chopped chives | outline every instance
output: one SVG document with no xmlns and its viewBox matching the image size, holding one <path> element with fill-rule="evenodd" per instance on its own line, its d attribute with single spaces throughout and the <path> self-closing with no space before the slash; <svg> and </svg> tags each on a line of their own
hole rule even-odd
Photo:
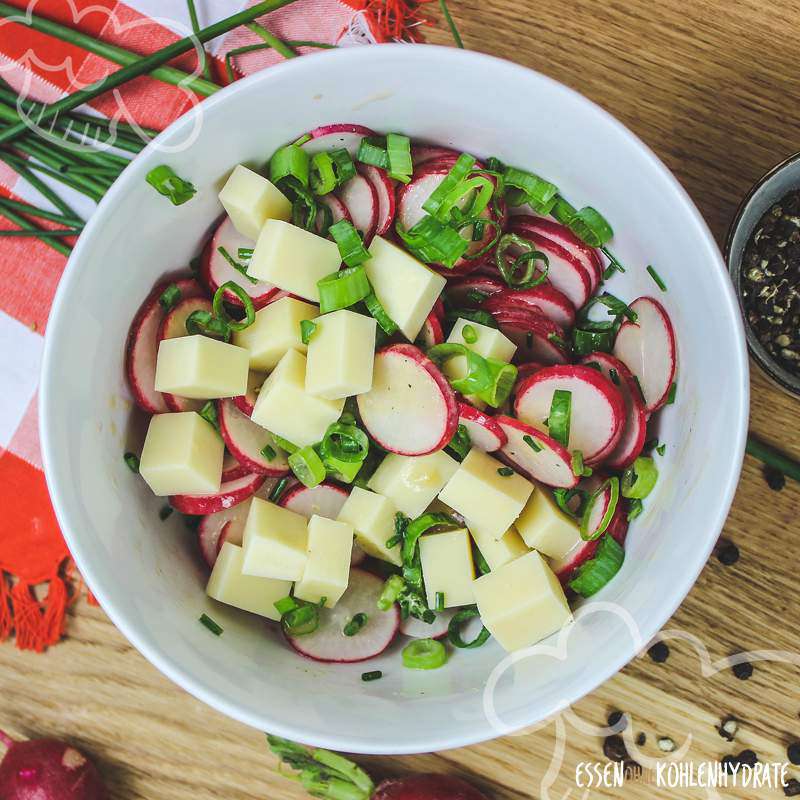
<svg viewBox="0 0 800 800">
<path fill-rule="evenodd" d="M 485 293 L 474 289 L 470 289 L 467 293 L 467 299 L 474 303 L 479 304 L 483 302 L 489 296 Z"/>
<path fill-rule="evenodd" d="M 443 611 L 445 607 L 445 598 L 443 592 L 435 592 L 435 611 Z"/>
<path fill-rule="evenodd" d="M 637 518 L 642 513 L 644 508 L 643 503 L 641 499 L 632 499 L 629 504 L 629 510 L 627 518 L 629 522 Z"/>
<path fill-rule="evenodd" d="M 250 282 L 254 284 L 258 283 L 258 280 L 254 278 L 247 273 L 247 265 L 241 263 L 232 257 L 225 247 L 219 245 L 218 251 L 223 257 L 232 267 L 246 278 Z M 241 248 L 239 251 L 239 256 L 241 259 Z M 252 256 L 252 250 L 250 252 Z"/>
<path fill-rule="evenodd" d="M 223 628 L 210 617 L 204 613 L 199 617 L 199 622 L 204 625 L 207 629 L 215 635 L 220 636 L 223 632 Z"/>
<path fill-rule="evenodd" d="M 285 491 L 289 481 L 288 477 L 282 477 L 275 485 L 269 495 L 269 500 L 274 503 L 277 503 Z"/>
<path fill-rule="evenodd" d="M 352 637 L 361 631 L 367 623 L 368 619 L 368 615 L 362 612 L 358 612 L 347 622 L 343 628 L 343 633 L 345 636 Z"/>
<path fill-rule="evenodd" d="M 213 400 L 208 400 L 203 406 L 198 413 L 204 419 L 218 431 L 219 431 L 219 423 L 216 406 Z"/>
<path fill-rule="evenodd" d="M 126 452 L 124 455 L 124 460 L 126 464 L 131 471 L 135 473 L 139 472 L 140 461 L 139 457 L 135 454 L 131 452 Z"/>
<path fill-rule="evenodd" d="M 666 449 L 666 444 L 662 443 L 655 448 L 656 452 L 661 456 L 664 456 Z"/>
<path fill-rule="evenodd" d="M 146 181 L 159 193 L 169 198 L 173 205 L 180 205 L 191 199 L 197 191 L 192 183 L 179 177 L 172 168 L 166 165 L 160 165 L 147 172 Z"/>
<path fill-rule="evenodd" d="M 468 606 L 458 611 L 449 622 L 448 629 L 448 640 L 456 647 L 462 649 L 474 649 L 482 646 L 489 639 L 491 634 L 484 625 L 475 639 L 469 642 L 464 641 L 461 635 L 461 626 L 474 617 L 480 617 L 479 612 L 476 606 Z"/>
<path fill-rule="evenodd" d="M 677 388 L 677 382 L 673 382 L 670 387 L 666 402 L 667 405 L 673 404 L 675 400 Z"/>
<path fill-rule="evenodd" d="M 242 286 L 233 281 L 227 281 L 220 286 L 214 294 L 212 301 L 212 307 L 215 318 L 230 330 L 238 332 L 247 328 L 255 323 L 255 307 L 251 297 Z M 245 313 L 245 320 L 237 321 L 230 317 L 224 306 L 227 292 L 234 294 L 240 301 Z"/>
<path fill-rule="evenodd" d="M 159 303 L 166 312 L 170 310 L 181 300 L 181 290 L 175 283 L 171 283 L 164 291 L 159 298 Z"/>
<path fill-rule="evenodd" d="M 399 575 L 396 574 L 389 577 L 384 584 L 381 594 L 377 602 L 378 609 L 382 611 L 388 611 L 397 600 L 406 587 L 404 579 Z"/>
<path fill-rule="evenodd" d="M 526 334 L 526 347 L 528 350 L 532 349 L 533 343 L 533 332 L 531 331 L 527 331 Z"/>
<path fill-rule="evenodd" d="M 634 375 L 633 378 L 638 390 L 638 392 L 643 403 L 646 403 L 644 393 L 638 376 Z"/>
<path fill-rule="evenodd" d="M 667 292 L 667 287 L 663 280 L 652 266 L 653 265 L 648 265 L 646 269 L 649 274 L 653 280 L 662 292 Z"/>
<path fill-rule="evenodd" d="M 474 344 L 478 339 L 478 333 L 475 328 L 471 325 L 465 325 L 462 330 L 462 336 L 464 340 L 467 344 Z"/>
<path fill-rule="evenodd" d="M 361 676 L 361 680 L 365 682 L 370 682 L 379 679 L 383 677 L 383 673 L 379 669 L 374 671 L 364 672 Z"/>
<path fill-rule="evenodd" d="M 558 389 L 554 391 L 551 403 L 550 411 L 547 423 L 549 435 L 565 447 L 567 447 L 570 438 L 571 404 L 572 395 L 571 391 Z"/>
<path fill-rule="evenodd" d="M 401 534 L 395 534 L 388 539 L 387 538 L 385 545 L 387 549 L 391 549 L 395 547 L 401 543 L 403 538 Z"/>
<path fill-rule="evenodd" d="M 497 474 L 503 477 L 508 477 L 514 475 L 514 470 L 509 467 L 502 467 L 497 469 Z"/>
<path fill-rule="evenodd" d="M 542 448 L 533 438 L 530 434 L 525 434 L 523 437 L 523 442 L 536 452 L 541 452 Z"/>
<path fill-rule="evenodd" d="M 301 340 L 303 344 L 308 345 L 317 327 L 316 323 L 310 320 L 302 320 L 300 323 Z"/>
<path fill-rule="evenodd" d="M 165 505 L 160 509 L 159 514 L 159 520 L 164 521 L 170 517 L 175 510 L 169 505 Z"/>
<path fill-rule="evenodd" d="M 261 455 L 265 457 L 269 461 L 273 461 L 277 454 L 274 448 L 267 444 L 261 451 Z"/>
</svg>

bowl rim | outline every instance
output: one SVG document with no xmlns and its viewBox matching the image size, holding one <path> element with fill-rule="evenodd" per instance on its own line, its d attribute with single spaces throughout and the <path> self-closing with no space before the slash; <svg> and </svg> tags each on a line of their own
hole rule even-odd
<svg viewBox="0 0 800 800">
<path fill-rule="evenodd" d="M 735 258 L 733 252 L 734 241 L 742 228 L 747 213 L 757 194 L 786 169 L 800 163 L 800 150 L 788 156 L 764 173 L 752 186 L 739 205 L 727 232 L 724 248 L 724 258 L 732 281 L 744 324 L 745 337 L 750 355 L 766 375 L 774 384 L 793 397 L 800 397 L 800 375 L 795 375 L 780 365 L 774 357 L 768 352 L 746 320 L 741 284 L 742 260 L 750 235 L 755 229 L 761 217 L 755 222 L 747 232 L 747 239 L 739 257 Z"/>
<path fill-rule="evenodd" d="M 354 70 L 385 58 L 393 58 L 401 50 L 405 59 L 438 59 L 456 70 L 468 62 L 499 68 L 547 86 L 587 106 L 607 121 L 632 148 L 639 151 L 672 186 L 707 253 L 710 268 L 716 269 L 725 294 L 719 301 L 728 304 L 738 358 L 733 365 L 739 376 L 738 429 L 731 432 L 733 458 L 725 475 L 721 475 L 716 512 L 705 543 L 686 567 L 653 623 L 641 631 L 642 641 L 647 642 L 660 630 L 684 600 L 705 565 L 727 517 L 738 482 L 743 460 L 749 410 L 749 374 L 743 324 L 725 264 L 706 222 L 681 184 L 648 146 L 607 111 L 578 92 L 552 78 L 508 60 L 473 51 L 433 45 L 384 44 L 379 46 L 345 48 L 312 54 L 280 63 L 229 85 L 188 112 L 166 128 L 118 178 L 90 218 L 64 270 L 51 309 L 42 362 L 39 409 L 43 463 L 54 510 L 74 561 L 112 622 L 148 661 L 185 691 L 225 715 L 256 729 L 265 729 L 265 718 L 227 700 L 193 674 L 192 670 L 155 646 L 151 647 L 107 597 L 101 578 L 89 567 L 90 553 L 70 524 L 69 504 L 55 483 L 56 455 L 51 429 L 56 415 L 58 390 L 53 378 L 54 343 L 59 326 L 67 324 L 68 309 L 64 306 L 68 288 L 78 272 L 83 255 L 117 198 L 140 173 L 147 157 L 176 126 L 189 123 L 200 107 L 207 113 L 233 93 L 245 91 L 258 84 L 279 81 L 296 70 L 324 68 L 329 59 L 349 60 Z M 483 717 L 479 723 L 457 725 L 449 734 L 439 733 L 435 726 L 420 731 L 416 741 L 378 750 L 367 736 L 343 740 L 334 733 L 308 736 L 300 723 L 269 720 L 270 732 L 315 746 L 356 753 L 394 755 L 441 751 L 495 739 L 501 734 Z M 637 655 L 633 641 L 571 693 L 529 705 L 531 712 L 520 724 L 519 729 L 554 715 L 596 689 Z"/>
</svg>

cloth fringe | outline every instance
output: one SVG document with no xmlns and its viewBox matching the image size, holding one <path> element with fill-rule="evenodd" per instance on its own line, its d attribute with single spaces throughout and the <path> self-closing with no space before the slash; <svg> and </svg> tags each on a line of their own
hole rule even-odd
<svg viewBox="0 0 800 800">
<path fill-rule="evenodd" d="M 355 10 L 363 13 L 366 17 L 372 32 L 378 42 L 402 41 L 413 42 L 425 41 L 419 26 L 432 24 L 422 16 L 420 6 L 433 0 L 342 0 L 349 6 Z"/>
<path fill-rule="evenodd" d="M 0 572 L 0 641 L 7 639 L 13 631 L 16 635 L 16 644 L 19 649 L 42 652 L 49 646 L 57 643 L 63 635 L 66 618 L 66 610 L 71 601 L 66 581 L 58 573 L 49 578 L 47 594 L 41 602 L 36 599 L 31 585 L 23 581 L 18 581 L 9 592 L 8 576 Z"/>
</svg>

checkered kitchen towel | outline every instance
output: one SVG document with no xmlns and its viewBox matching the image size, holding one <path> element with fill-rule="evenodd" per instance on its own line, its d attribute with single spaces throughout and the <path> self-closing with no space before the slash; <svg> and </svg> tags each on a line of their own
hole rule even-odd
<svg viewBox="0 0 800 800">
<path fill-rule="evenodd" d="M 0 641 L 15 632 L 18 647 L 40 650 L 57 641 L 63 630 L 65 609 L 71 597 L 69 558 L 52 510 L 42 470 L 37 423 L 37 388 L 44 335 L 51 303 L 67 259 L 36 239 L 0 237 Z M 343 46 L 403 39 L 419 40 L 419 4 L 402 0 L 299 0 L 258 20 L 283 40 L 312 40 Z M 191 31 L 186 0 L 9 0 L 12 4 L 143 55 L 160 48 Z M 119 68 L 75 46 L 4 19 L 0 23 L 0 76 L 18 91 L 39 101 L 50 102 Z M 161 130 L 199 101 L 181 90 L 144 76 L 122 87 L 119 94 L 127 114 L 141 125 Z M 223 58 L 232 49 L 260 42 L 256 35 L 243 27 L 207 44 L 218 79 L 224 82 Z M 253 4 L 236 0 L 195 0 L 201 28 Z M 0 194 L 38 204 L 42 201 L 36 192 L 0 161 Z M 235 68 L 240 75 L 252 73 L 282 59 L 272 50 L 259 50 L 235 57 Z M 111 117 L 118 112 L 118 99 L 104 95 L 91 104 L 94 110 Z M 57 190 L 86 216 L 92 211 L 82 196 L 67 194 L 61 186 Z M 189 72 L 195 67 L 193 54 L 175 64 Z M 6 220 L 0 219 L 0 227 L 14 227 Z"/>
</svg>

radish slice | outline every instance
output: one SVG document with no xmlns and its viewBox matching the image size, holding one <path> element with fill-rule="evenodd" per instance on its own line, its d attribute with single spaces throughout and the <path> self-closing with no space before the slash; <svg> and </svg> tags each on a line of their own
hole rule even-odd
<svg viewBox="0 0 800 800">
<path fill-rule="evenodd" d="M 372 389 L 356 398 L 361 418 L 370 435 L 386 450 L 403 455 L 424 455 L 440 449 L 448 443 L 456 431 L 458 422 L 458 407 L 454 392 L 436 365 L 416 346 L 405 344 L 395 344 L 384 348 L 375 355 Z"/>
<path fill-rule="evenodd" d="M 248 467 L 250 472 L 259 473 L 263 475 L 282 476 L 288 473 L 289 467 L 287 454 L 279 448 L 270 432 L 254 422 L 239 409 L 231 399 L 222 399 L 217 404 L 220 432 L 228 449 L 242 465 Z M 271 459 L 261 451 L 270 446 L 275 453 Z"/>
<path fill-rule="evenodd" d="M 440 323 L 444 322 L 446 314 L 445 307 L 443 302 L 441 296 L 436 298 L 436 300 L 432 309 L 432 313 L 439 319 Z"/>
<path fill-rule="evenodd" d="M 220 549 L 224 541 L 230 541 L 235 544 L 241 544 L 245 524 L 251 503 L 250 497 L 233 506 L 205 516 L 201 519 L 198 528 L 198 541 L 201 553 L 209 567 L 213 567 Z"/>
<path fill-rule="evenodd" d="M 378 211 L 379 207 L 377 194 L 371 182 L 362 175 L 358 174 L 342 185 L 337 191 L 337 195 L 348 211 L 354 227 L 362 233 L 365 243 L 368 245 L 375 233 L 378 222 Z"/>
<path fill-rule="evenodd" d="M 571 412 L 568 451 L 580 450 L 585 463 L 591 463 L 615 446 L 621 436 L 625 420 L 625 405 L 621 394 L 611 381 L 590 367 L 569 365 L 546 367 L 525 380 L 518 390 L 514 407 L 516 415 L 520 420 L 536 427 L 541 427 L 549 416 L 553 395 L 556 390 L 571 391 Z"/>
<path fill-rule="evenodd" d="M 165 313 L 159 301 L 164 291 L 173 283 L 178 287 L 183 299 L 203 296 L 203 290 L 193 278 L 179 278 L 174 280 L 165 280 L 156 285 L 139 308 L 131 324 L 126 345 L 125 370 L 134 400 L 141 409 L 151 414 L 164 413 L 169 410 L 162 394 L 154 389 L 159 329 Z"/>
<path fill-rule="evenodd" d="M 222 246 L 233 259 L 240 262 L 238 255 L 239 248 L 254 248 L 254 242 L 238 233 L 230 218 L 226 216 L 216 230 L 210 241 L 206 245 L 201 256 L 200 276 L 211 294 L 215 293 L 220 286 L 229 281 L 236 283 L 251 297 L 256 311 L 268 304 L 279 290 L 271 283 L 260 281 L 254 283 L 231 265 L 219 251 Z M 243 307 L 241 300 L 232 291 L 225 291 L 225 301 L 236 307 Z"/>
<path fill-rule="evenodd" d="M 513 307 L 520 307 L 537 310 L 563 329 L 571 329 L 575 322 L 575 308 L 567 297 L 560 291 L 550 284 L 543 284 L 539 286 L 524 290 L 514 290 L 502 287 L 486 301 L 482 308 L 491 313 L 499 309 L 509 309 Z"/>
<path fill-rule="evenodd" d="M 158 340 L 183 337 L 189 335 L 186 326 L 186 320 L 195 311 L 212 311 L 212 304 L 206 297 L 191 297 L 181 299 L 163 318 L 159 327 Z M 177 395 L 164 392 L 163 396 L 165 403 L 170 411 L 176 412 L 193 411 L 200 411 L 205 401 L 181 397 Z"/>
<path fill-rule="evenodd" d="M 538 361 L 547 364 L 566 364 L 569 360 L 568 353 L 561 343 L 566 343 L 566 335 L 563 329 L 540 313 L 528 308 L 510 306 L 503 309 L 496 309 L 492 314 L 502 333 L 517 345 L 514 362 Z"/>
<path fill-rule="evenodd" d="M 288 643 L 299 653 L 315 661 L 341 663 L 351 663 L 363 661 L 380 655 L 393 641 L 399 629 L 400 617 L 398 606 L 394 605 L 389 611 L 383 612 L 376 608 L 383 586 L 383 581 L 371 573 L 356 568 L 350 571 L 349 586 L 333 609 L 321 608 L 319 626 L 313 633 L 296 637 L 286 636 Z M 343 636 L 343 627 L 358 613 L 367 613 L 368 620 L 364 627 L 354 636 Z"/>
<path fill-rule="evenodd" d="M 319 127 L 309 132 L 310 139 L 301 146 L 310 156 L 320 152 L 343 148 L 347 149 L 353 159 L 355 159 L 362 138 L 377 135 L 372 129 L 356 124 L 333 124 Z"/>
<path fill-rule="evenodd" d="M 546 366 L 539 362 L 525 362 L 517 366 L 518 372 L 517 379 L 518 385 L 521 385 L 522 381 L 544 368 Z"/>
<path fill-rule="evenodd" d="M 248 382 L 246 394 L 231 398 L 233 402 L 242 413 L 249 417 L 252 415 L 257 397 L 257 393 L 266 378 L 266 374 L 261 372 L 251 371 L 248 375 Z"/>
<path fill-rule="evenodd" d="M 553 220 L 537 216 L 528 216 L 522 217 L 516 216 L 515 225 L 525 225 L 536 232 L 560 245 L 580 261 L 590 274 L 592 281 L 592 291 L 595 291 L 602 280 L 603 272 L 603 263 L 598 252 L 585 243 L 579 238 L 565 225 Z"/>
<path fill-rule="evenodd" d="M 449 623 L 458 609 L 454 608 L 438 612 L 437 611 L 435 621 L 429 624 L 418 619 L 410 616 L 400 622 L 400 633 L 411 638 L 418 639 L 430 638 L 433 639 L 440 639 L 447 636 Z"/>
<path fill-rule="evenodd" d="M 598 352 L 587 355 L 581 362 L 587 366 L 597 365 L 601 373 L 617 385 L 625 403 L 626 419 L 622 435 L 613 450 L 598 456 L 609 469 L 622 470 L 632 463 L 642 451 L 646 436 L 647 417 L 640 393 L 632 374 L 624 364 L 616 358 L 606 353 Z"/>
<path fill-rule="evenodd" d="M 439 317 L 432 311 L 425 320 L 416 341 L 425 350 L 444 341 L 444 335 L 441 323 Z"/>
<path fill-rule="evenodd" d="M 479 308 L 489 298 L 503 291 L 505 284 L 498 280 L 484 276 L 471 275 L 467 277 L 456 278 L 448 282 L 446 289 L 446 294 L 454 308 Z M 484 295 L 482 299 L 477 295 Z"/>
<path fill-rule="evenodd" d="M 496 416 L 495 420 L 507 437 L 507 442 L 500 451 L 502 458 L 529 478 L 553 487 L 572 488 L 578 483 L 578 479 L 573 473 L 570 453 L 557 442 L 535 428 L 510 416 Z M 532 447 L 528 442 L 529 437 L 537 447 Z"/>
<path fill-rule="evenodd" d="M 330 225 L 335 224 L 343 219 L 352 222 L 348 209 L 339 198 L 332 194 L 327 194 L 317 198 L 318 202 L 324 204 L 330 209 L 331 215 Z M 325 222 L 325 216 L 321 210 L 317 212 L 315 222 L 316 233 L 321 236 Z"/>
<path fill-rule="evenodd" d="M 179 512 L 192 515 L 208 515 L 225 509 L 229 509 L 247 499 L 257 492 L 264 482 L 265 478 L 264 474 L 250 474 L 222 484 L 219 493 L 201 495 L 174 495 L 169 498 L 170 505 Z"/>
<path fill-rule="evenodd" d="M 496 451 L 505 445 L 507 441 L 506 434 L 493 418 L 465 402 L 459 402 L 459 424 L 464 426 L 469 434 L 472 444 L 487 453 Z"/>
<path fill-rule="evenodd" d="M 601 526 L 612 499 L 612 489 L 607 485 L 599 496 L 598 496 L 589 512 L 586 527 L 586 532 L 587 538 L 593 538 Z"/>
<path fill-rule="evenodd" d="M 222 479 L 222 483 L 234 480 L 248 474 L 252 471 L 241 465 L 235 457 L 231 453 L 226 450 L 223 462 Z"/>
<path fill-rule="evenodd" d="M 665 308 L 652 297 L 639 297 L 629 307 L 639 316 L 636 323 L 625 321 L 618 332 L 614 347 L 614 355 L 623 362 L 638 379 L 644 399 L 646 411 L 652 413 L 666 403 L 676 370 L 676 345 L 673 327 Z"/>
<path fill-rule="evenodd" d="M 383 235 L 391 230 L 396 211 L 395 190 L 395 182 L 389 178 L 385 171 L 371 165 L 360 164 L 357 168 L 360 174 L 370 182 L 375 192 L 378 204 L 376 230 L 376 235 Z"/>
<path fill-rule="evenodd" d="M 548 258 L 548 282 L 565 295 L 576 309 L 582 307 L 590 297 L 592 290 L 592 280 L 589 272 L 581 262 L 562 246 L 542 236 L 524 224 L 518 224 L 519 217 L 513 217 L 509 231 L 529 241 L 540 251 L 545 253 Z M 513 247 L 508 249 L 511 255 L 523 252 Z"/>
<path fill-rule="evenodd" d="M 278 504 L 283 507 L 310 519 L 313 515 L 324 517 L 332 520 L 336 519 L 349 494 L 343 487 L 327 481 L 310 488 L 299 483 L 284 493 Z"/>
<path fill-rule="evenodd" d="M 435 145 L 414 145 L 411 149 L 412 162 L 415 168 L 427 163 L 434 161 L 444 161 L 450 159 L 454 162 L 457 160 L 460 154 L 456 151 L 451 149 Z"/>
</svg>

